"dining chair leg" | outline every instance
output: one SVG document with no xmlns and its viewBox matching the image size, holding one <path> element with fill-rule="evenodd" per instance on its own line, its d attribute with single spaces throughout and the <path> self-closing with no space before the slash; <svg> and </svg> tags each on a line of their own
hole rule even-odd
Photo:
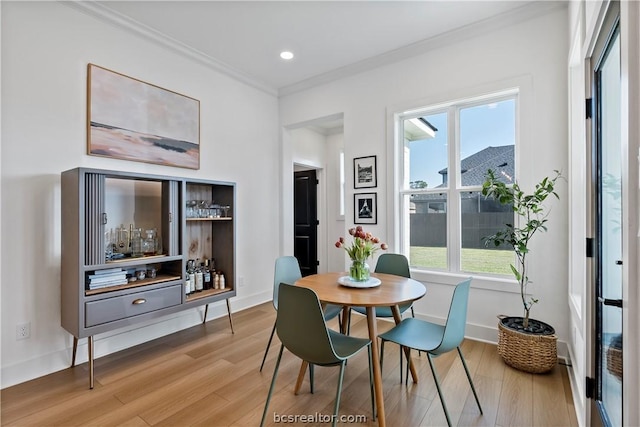
<svg viewBox="0 0 640 427">
<path fill-rule="evenodd" d="M 233 324 L 232 313 L 229 300 L 227 297 L 226 302 L 230 327 L 232 334 L 235 334 Z"/>
<path fill-rule="evenodd" d="M 274 388 L 279 367 L 284 348 L 284 345 L 281 345 L 277 359 L 270 387 L 265 405 L 261 422 L 260 426 L 263 427 L 265 423 L 268 408 L 272 395 Z"/>
<path fill-rule="evenodd" d="M 372 347 L 370 343 L 368 346 L 369 372 L 370 388 L 370 393 L 372 408 L 373 420 L 375 420 L 377 416 L 376 411 L 375 398 L 373 382 L 373 366 L 372 351 Z M 382 370 L 382 357 L 380 360 L 381 368 Z"/>
<path fill-rule="evenodd" d="M 471 377 L 464 357 L 461 351 L 460 347 L 457 347 L 458 353 L 461 359 L 464 368 L 471 387 L 473 393 L 479 409 L 481 414 L 483 414 L 483 411 L 477 394 Z"/>
<path fill-rule="evenodd" d="M 400 384 L 402 384 L 403 363 L 403 348 L 400 344 L 399 348 L 400 352 Z M 408 363 L 408 360 L 407 361 Z"/>
<path fill-rule="evenodd" d="M 411 313 L 412 318 L 415 318 L 415 314 L 413 305 L 410 307 Z M 418 355 L 421 356 L 421 350 L 418 350 Z"/>
<path fill-rule="evenodd" d="M 384 355 L 384 350 L 385 340 L 383 339 L 381 339 L 380 344 L 380 358 L 379 356 L 381 371 L 383 367 Z"/>
<path fill-rule="evenodd" d="M 313 394 L 314 392 L 314 364 L 309 363 L 309 373 L 310 389 L 310 393 Z"/>
<path fill-rule="evenodd" d="M 437 373 L 433 364 L 432 355 L 429 353 L 427 353 L 428 360 L 437 389 L 442 406 L 444 411 L 448 426 L 451 427 L 452 425 L 449 415 L 441 389 Z"/>
<path fill-rule="evenodd" d="M 260 373 L 262 371 L 268 352 L 274 335 L 276 328 L 276 324 L 274 321 L 274 323 L 269 340 L 267 345 L 265 351 L 261 365 L 260 369 Z"/>
<path fill-rule="evenodd" d="M 405 385 L 408 385 L 409 367 L 410 366 L 411 350 L 410 348 L 407 348 L 407 352 L 405 353 L 407 358 L 407 367 L 405 375 Z M 400 357 L 402 358 L 402 350 L 401 353 Z"/>
<path fill-rule="evenodd" d="M 344 374 L 345 366 L 345 362 L 344 359 L 340 365 L 339 377 L 336 396 L 334 406 L 334 415 L 332 425 L 334 427 L 336 427 L 337 423 L 339 408 L 341 394 Z"/>
</svg>

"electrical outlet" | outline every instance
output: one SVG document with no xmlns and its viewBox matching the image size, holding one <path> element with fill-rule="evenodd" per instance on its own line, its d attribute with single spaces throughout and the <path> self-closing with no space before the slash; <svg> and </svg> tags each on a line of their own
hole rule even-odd
<svg viewBox="0 0 640 427">
<path fill-rule="evenodd" d="M 239 288 L 244 287 L 244 277 L 239 277 L 238 280 L 238 286 Z"/>
<path fill-rule="evenodd" d="M 25 323 L 17 325 L 16 328 L 16 340 L 22 340 L 30 338 L 30 322 Z"/>
</svg>

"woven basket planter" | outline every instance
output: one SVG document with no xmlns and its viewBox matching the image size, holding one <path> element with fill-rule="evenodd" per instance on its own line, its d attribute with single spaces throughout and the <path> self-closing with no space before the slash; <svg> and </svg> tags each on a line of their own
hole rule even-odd
<svg viewBox="0 0 640 427">
<path fill-rule="evenodd" d="M 530 325 L 536 325 L 535 329 L 543 328 L 545 333 L 527 332 L 518 330 L 508 326 L 511 323 L 520 321 L 522 324 L 522 318 L 506 317 L 500 316 L 498 326 L 499 331 L 498 352 L 506 364 L 519 370 L 530 373 L 544 373 L 550 371 L 557 363 L 557 337 L 554 330 L 550 325 L 533 319 L 529 319 Z"/>
<path fill-rule="evenodd" d="M 606 356 L 607 370 L 613 375 L 620 380 L 622 380 L 622 350 L 618 348 L 610 347 L 607 349 Z"/>
</svg>

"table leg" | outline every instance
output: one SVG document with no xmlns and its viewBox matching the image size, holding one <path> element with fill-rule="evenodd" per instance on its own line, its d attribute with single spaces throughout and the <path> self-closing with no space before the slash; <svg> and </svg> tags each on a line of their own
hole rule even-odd
<svg viewBox="0 0 640 427">
<path fill-rule="evenodd" d="M 348 306 L 344 306 L 342 312 L 341 333 L 346 335 L 348 332 L 347 328 L 348 326 L 349 319 L 350 313 L 349 313 L 351 308 Z"/>
<path fill-rule="evenodd" d="M 418 383 L 418 378 L 417 373 L 410 357 L 410 349 L 405 347 L 404 346 L 404 350 L 408 360 L 408 364 L 414 383 Z M 402 319 L 400 314 L 399 307 L 396 305 L 391 307 L 391 308 L 396 325 L 400 323 Z"/>
<path fill-rule="evenodd" d="M 294 394 L 297 395 L 304 379 L 305 374 L 307 369 L 308 363 L 307 361 L 302 361 L 297 381 L 296 382 L 294 390 Z"/>
<path fill-rule="evenodd" d="M 378 425 L 382 427 L 386 426 L 384 403 L 384 399 L 382 385 L 382 380 L 377 339 L 377 329 L 375 309 L 374 307 L 366 307 L 367 321 L 369 333 L 369 336 L 372 342 L 372 358 L 373 368 L 374 392 L 376 401 Z"/>
</svg>

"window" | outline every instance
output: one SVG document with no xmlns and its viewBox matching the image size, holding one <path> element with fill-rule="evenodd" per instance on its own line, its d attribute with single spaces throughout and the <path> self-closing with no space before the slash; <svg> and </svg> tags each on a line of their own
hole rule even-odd
<svg viewBox="0 0 640 427">
<path fill-rule="evenodd" d="M 344 199 L 345 197 L 345 171 L 344 156 L 344 152 L 342 149 L 339 154 L 339 178 L 340 186 L 339 209 L 339 217 L 344 219 L 345 209 Z"/>
<path fill-rule="evenodd" d="M 514 183 L 516 171 L 515 159 L 518 92 L 511 91 L 476 99 L 434 106 L 402 113 L 398 117 L 399 170 L 400 174 L 399 205 L 400 248 L 409 257 L 412 268 L 447 272 L 495 275 L 511 275 L 510 264 L 515 261 L 512 247 L 486 247 L 484 238 L 493 234 L 506 223 L 513 223 L 514 217 L 511 208 L 480 195 L 487 170 L 492 169 L 507 183 Z"/>
</svg>

